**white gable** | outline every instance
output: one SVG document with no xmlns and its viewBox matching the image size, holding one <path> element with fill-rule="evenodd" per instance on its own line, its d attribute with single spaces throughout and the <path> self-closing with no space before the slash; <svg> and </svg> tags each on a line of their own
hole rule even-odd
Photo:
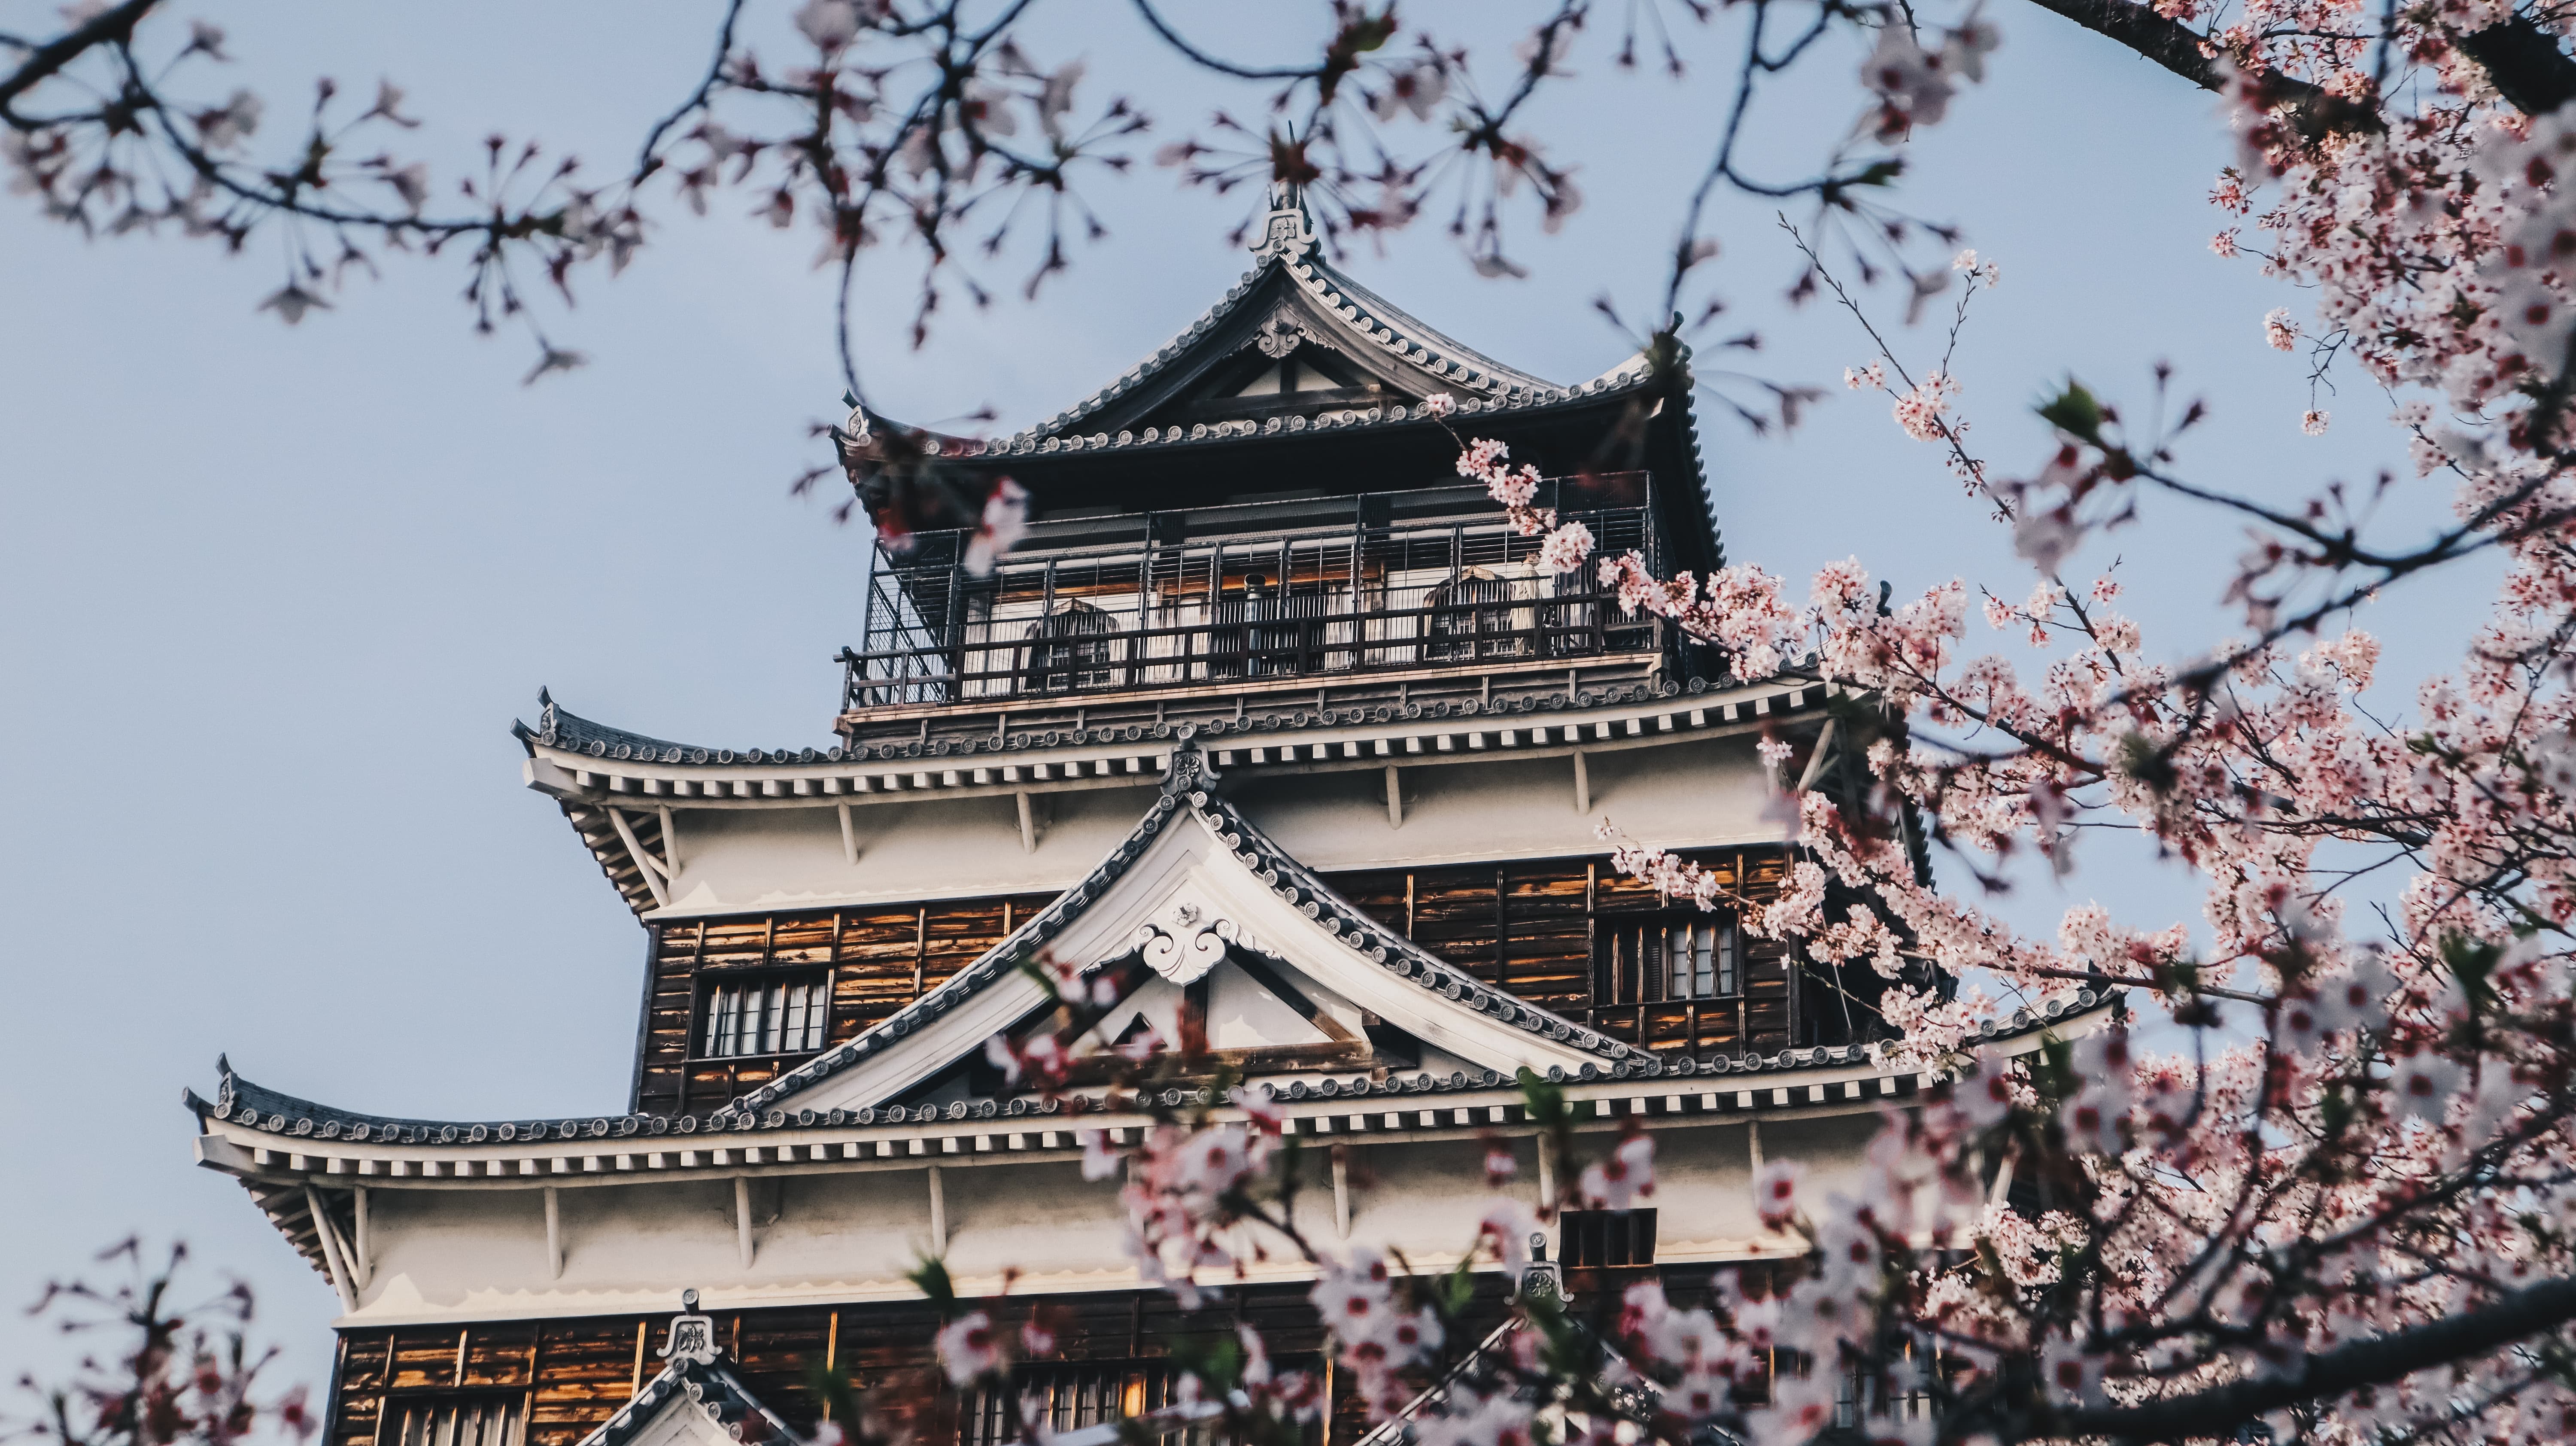
<svg viewBox="0 0 2576 1446">
<path fill-rule="evenodd" d="M 1508 1076 L 1523 1066 L 1544 1073 L 1553 1065 L 1571 1073 L 1603 1057 L 1582 1047 L 1585 1032 L 1568 1028 L 1563 1040 L 1472 1006 L 1465 976 L 1453 970 L 1441 982 L 1409 977 L 1361 952 L 1369 943 L 1345 921 L 1328 925 L 1315 897 L 1291 903 L 1275 870 L 1258 874 L 1216 831 L 1246 826 L 1201 806 L 1179 806 L 1137 856 L 1075 914 L 1059 922 L 1044 951 L 1054 959 L 1088 968 L 1137 954 L 1173 987 L 1216 973 L 1212 1016 L 1236 1005 L 1243 988 L 1258 988 L 1237 971 L 1217 969 L 1231 948 L 1259 956 L 1324 1009 L 1338 1004 L 1379 1016 L 1447 1055 Z M 961 1059 L 980 1053 L 986 1042 L 1047 1002 L 1039 983 L 1014 969 L 965 992 L 943 1012 L 926 1015 L 900 1039 L 768 1104 L 790 1111 L 880 1106 Z M 1248 1000 L 1240 1003 L 1242 1022 L 1264 1032 L 1282 1026 Z M 1308 875 L 1285 889 L 1311 893 L 1319 889 Z M 1019 941 L 1017 935 L 994 952 L 1006 956 Z M 1515 1007 L 1518 1016 L 1541 1017 L 1526 1006 Z M 1130 1001 L 1151 1011 L 1150 996 Z M 1434 983 L 1457 989 L 1455 999 Z"/>
</svg>

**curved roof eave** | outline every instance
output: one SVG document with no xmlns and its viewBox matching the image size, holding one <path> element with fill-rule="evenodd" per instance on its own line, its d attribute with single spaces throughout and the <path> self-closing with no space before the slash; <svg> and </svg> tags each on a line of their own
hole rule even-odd
<svg viewBox="0 0 2576 1446">
<path fill-rule="evenodd" d="M 390 1145 L 477 1147 L 496 1142 L 521 1144 L 655 1137 L 663 1149 L 686 1148 L 693 1135 L 669 1129 L 674 1117 L 622 1114 L 578 1118 L 471 1122 L 414 1120 L 341 1110 L 253 1084 L 219 1061 L 222 1082 L 213 1101 L 184 1088 L 181 1103 L 202 1121 L 218 1119 L 280 1137 L 278 1148 L 319 1153 L 334 1141 Z M 1869 1051 L 1858 1045 L 1785 1050 L 1774 1055 L 1671 1060 L 1636 1054 L 1593 1076 L 1601 1081 L 1657 1079 L 1657 1090 L 1797 1089 L 1814 1075 L 1862 1063 Z M 1313 1103 L 1329 1099 L 1376 1100 L 1513 1090 L 1514 1081 L 1491 1070 L 1450 1079 L 1326 1075 L 1311 1088 L 1302 1077 L 1282 1088 L 1263 1082 L 1276 1098 Z M 2014 1044 L 2064 1024 L 2089 1027 L 2120 1003 L 2124 990 L 2086 985 L 2036 1011 L 2026 1008 L 1981 1026 L 1975 1045 Z M 758 1113 L 738 1111 L 701 1132 L 702 1145 L 721 1145 L 726 1134 L 904 1123 L 887 1111 L 838 1110 Z M 1029 1119 L 1058 1116 L 1032 1096 L 922 1105 L 925 1125 L 933 1113 L 952 1120 Z"/>
<path fill-rule="evenodd" d="M 1186 736 L 1161 794 L 1134 830 L 1087 876 L 980 958 L 885 1022 L 708 1113 L 709 1129 L 779 1128 L 802 1122 L 773 1106 L 878 1053 L 1019 970 L 1145 853 L 1154 836 L 1186 807 L 1264 883 L 1318 922 L 1355 953 L 1429 991 L 1507 1024 L 1595 1056 L 1602 1065 L 1585 1064 L 1580 1078 L 1663 1075 L 1664 1061 L 1489 987 L 1388 929 L 1347 901 L 1265 836 L 1210 787 L 1213 772 Z M 194 1112 L 297 1138 L 380 1140 L 409 1144 L 480 1144 L 490 1140 L 603 1138 L 637 1134 L 644 1116 L 464 1123 L 364 1114 L 325 1107 L 244 1081 L 219 1059 L 220 1087 L 214 1102 L 187 1091 L 184 1102 Z M 2021 1010 L 1991 1040 L 2097 1007 L 2110 997 L 2086 987 L 2039 1013 Z M 1775 1068 L 1804 1068 L 1816 1062 L 1816 1051 L 1783 1051 Z M 1443 1089 L 1497 1088 L 1500 1078 L 1438 1082 Z"/>
<path fill-rule="evenodd" d="M 1260 421 L 1240 420 L 1131 431 L 1083 433 L 1033 429 L 1001 438 L 966 437 L 916 428 L 868 409 L 869 420 L 905 429 L 933 440 L 943 461 L 970 463 L 1112 451 L 1129 454 L 1150 450 L 1219 446 L 1254 439 L 1437 425 L 1417 408 L 1397 404 L 1325 409 L 1312 417 L 1290 414 Z M 1535 395 L 1492 399 L 1475 397 L 1459 398 L 1459 417 L 1531 417 L 1605 398 L 1644 392 L 1651 383 L 1650 369 L 1639 356 L 1593 380 Z"/>
</svg>

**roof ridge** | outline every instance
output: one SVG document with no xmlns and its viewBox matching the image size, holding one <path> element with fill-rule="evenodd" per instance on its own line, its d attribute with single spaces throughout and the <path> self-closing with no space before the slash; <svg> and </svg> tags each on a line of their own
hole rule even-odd
<svg viewBox="0 0 2576 1446">
<path fill-rule="evenodd" d="M 645 1381 L 609 1418 L 579 1439 L 575 1446 L 627 1446 L 665 1410 L 679 1405 L 683 1393 L 721 1429 L 737 1441 L 760 1442 L 774 1439 L 800 1445 L 806 1440 L 765 1404 L 727 1366 L 713 1361 L 702 1362 L 687 1356 L 674 1356 L 661 1370 Z M 737 1423 L 755 1413 L 765 1421 L 769 1434 L 747 1435 Z M 725 1348 L 710 1343 L 710 1352 L 721 1357 Z"/>
<path fill-rule="evenodd" d="M 1156 802 L 1130 833 L 1091 872 L 970 964 L 886 1020 L 713 1111 L 718 1120 L 761 1110 L 806 1090 L 885 1048 L 1036 959 L 1036 949 L 1057 934 L 1144 855 L 1153 839 L 1186 805 L 1232 853 L 1283 898 L 1303 906 L 1345 946 L 1423 987 L 1520 1027 L 1615 1062 L 1651 1058 L 1639 1050 L 1481 984 L 1472 975 L 1399 936 L 1342 898 L 1313 872 L 1271 841 L 1212 787 L 1218 776 L 1197 743 L 1193 724 L 1178 728 L 1171 764 Z"/>
<path fill-rule="evenodd" d="M 320 1104 L 239 1079 L 226 1063 L 217 1099 L 210 1101 L 183 1087 L 181 1104 L 191 1112 L 299 1139 L 425 1145 L 619 1138 L 651 1134 L 677 1148 L 699 1131 L 686 1127 L 669 1135 L 644 1124 L 674 1118 L 625 1112 L 592 1118 L 532 1119 L 493 1122 L 437 1121 L 366 1115 Z M 1704 1063 L 1689 1057 L 1670 1062 L 1635 1051 L 1585 1078 L 1605 1080 L 1631 1077 L 1743 1079 L 1749 1088 L 1757 1077 L 1822 1066 L 1858 1064 L 1870 1056 L 1865 1045 L 1786 1048 L 1771 1056 L 1720 1057 Z M 2112 1003 L 2126 991 L 2106 981 L 1981 1024 L 1974 1044 L 2000 1043 L 2046 1030 L 2063 1020 Z M 878 1124 L 876 1108 L 751 1114 L 737 1100 L 708 1115 L 708 1131 L 852 1124 Z M 1391 1095 L 1509 1087 L 1510 1078 L 1488 1070 L 1426 1085 L 1393 1078 L 1378 1087 Z M 1007 1111 L 995 1099 L 919 1107 L 955 1119 L 1041 1114 L 1053 1111 L 1021 1108 L 1025 1097 L 1014 1097 Z M 1333 1098 L 1336 1091 L 1309 1087 L 1302 1076 L 1272 1093 L 1287 1100 Z M 1365 1095 L 1366 1075 L 1336 1088 Z M 723 1126 L 712 1122 L 727 1110 L 734 1111 Z"/>
</svg>

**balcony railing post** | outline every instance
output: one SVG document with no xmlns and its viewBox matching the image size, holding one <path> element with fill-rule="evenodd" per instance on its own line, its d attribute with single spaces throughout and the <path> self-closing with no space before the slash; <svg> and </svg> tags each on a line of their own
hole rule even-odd
<svg viewBox="0 0 2576 1446">
<path fill-rule="evenodd" d="M 1128 686 L 1143 686 L 1149 679 L 1148 655 L 1151 648 L 1144 631 L 1151 625 L 1154 565 L 1160 549 L 1152 537 L 1149 523 L 1147 545 L 1138 567 L 1135 633 L 1127 649 L 1128 665 L 1125 676 Z"/>
</svg>

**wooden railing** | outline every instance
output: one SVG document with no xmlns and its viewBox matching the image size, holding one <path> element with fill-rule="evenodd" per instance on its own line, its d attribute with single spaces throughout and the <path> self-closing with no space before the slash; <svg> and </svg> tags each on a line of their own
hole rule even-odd
<svg viewBox="0 0 2576 1446">
<path fill-rule="evenodd" d="M 843 651 L 846 708 L 961 704 L 1410 670 L 1502 665 L 1657 651 L 1666 642 L 1659 622 L 1626 613 L 1589 565 L 1557 574 L 1539 556 L 1540 539 L 1522 536 L 1489 513 L 1436 523 L 1349 527 L 1015 554 L 984 577 L 971 575 L 956 548 L 919 546 L 942 561 L 882 561 L 871 584 L 863 647 Z M 1590 529 L 1602 554 L 1640 551 L 1654 568 L 1662 552 L 1649 508 L 1637 506 L 1564 513 Z"/>
</svg>

